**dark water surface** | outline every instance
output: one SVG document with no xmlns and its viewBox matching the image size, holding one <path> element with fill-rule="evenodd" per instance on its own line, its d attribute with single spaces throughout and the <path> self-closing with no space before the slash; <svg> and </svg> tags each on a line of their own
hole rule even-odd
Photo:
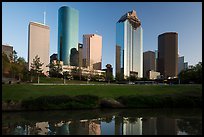
<svg viewBox="0 0 204 137">
<path fill-rule="evenodd" d="M 58 111 L 40 111 L 18 112 L 2 112 L 2 134 L 5 135 L 202 135 L 202 109 L 96 109 L 94 110 L 80 110 Z"/>
</svg>

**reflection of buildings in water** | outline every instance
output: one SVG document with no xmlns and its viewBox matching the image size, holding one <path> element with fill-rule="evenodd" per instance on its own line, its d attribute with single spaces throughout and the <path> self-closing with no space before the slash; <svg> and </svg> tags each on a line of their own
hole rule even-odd
<svg viewBox="0 0 204 137">
<path fill-rule="evenodd" d="M 130 118 L 123 118 L 123 135 L 142 135 L 142 118 L 136 118 L 136 121 L 130 122 Z"/>
<path fill-rule="evenodd" d="M 98 120 L 83 120 L 77 121 L 79 120 L 75 120 L 71 122 L 70 125 L 70 134 L 73 135 L 99 135 L 101 134 L 101 130 L 100 123 Z"/>
<path fill-rule="evenodd" d="M 69 123 L 64 123 L 59 127 L 57 127 L 56 132 L 57 135 L 69 135 L 70 134 L 69 129 Z"/>
<path fill-rule="evenodd" d="M 70 134 L 73 135 L 85 135 L 86 134 L 87 136 L 88 132 L 88 122 L 86 121 L 81 122 L 78 120 L 72 120 L 69 126 L 70 126 L 69 130 L 70 128 Z"/>
<path fill-rule="evenodd" d="M 189 135 L 184 131 L 185 132 L 181 131 L 178 131 L 177 135 Z"/>
<path fill-rule="evenodd" d="M 15 134 L 13 135 L 26 135 L 25 132 L 24 128 L 21 126 L 16 126 L 13 133 Z"/>
<path fill-rule="evenodd" d="M 90 121 L 89 126 L 89 135 L 100 135 L 101 134 L 101 130 L 99 121 L 93 121 L 95 122 Z"/>
<path fill-rule="evenodd" d="M 122 125 L 123 118 L 121 117 L 116 116 L 115 119 L 115 135 L 122 135 L 122 131 L 123 129 L 122 127 L 123 123 Z"/>
<path fill-rule="evenodd" d="M 22 126 L 18 125 L 14 128 L 13 134 L 16 135 L 33 135 L 37 133 L 33 130 L 35 128 L 30 127 L 32 126 L 26 125 Z"/>
<path fill-rule="evenodd" d="M 164 117 L 158 117 L 157 120 L 157 134 L 160 135 L 177 135 L 178 130 L 177 123 L 176 119 Z"/>
<path fill-rule="evenodd" d="M 38 131 L 37 134 L 40 135 L 47 135 L 48 133 L 48 129 L 49 127 L 48 122 L 37 122 L 36 125 L 36 130 Z"/>
<path fill-rule="evenodd" d="M 156 122 L 157 119 L 152 117 L 148 118 L 142 118 L 142 135 L 156 135 L 157 133 L 156 124 L 157 120 Z"/>
</svg>

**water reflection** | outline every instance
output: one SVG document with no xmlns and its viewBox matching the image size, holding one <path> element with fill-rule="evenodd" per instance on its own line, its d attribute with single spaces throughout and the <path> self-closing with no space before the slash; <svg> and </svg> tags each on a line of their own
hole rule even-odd
<svg viewBox="0 0 204 137">
<path fill-rule="evenodd" d="M 120 110 L 88 110 L 56 111 L 30 112 L 4 112 L 2 116 L 2 133 L 5 135 L 13 134 L 14 135 L 182 135 L 188 134 L 193 135 L 202 135 L 202 111 L 199 109 L 190 110 L 186 109 L 182 110 L 168 109 L 163 110 L 159 109 L 150 110 L 146 109 L 145 110 L 139 109 L 132 110 L 126 109 Z"/>
</svg>

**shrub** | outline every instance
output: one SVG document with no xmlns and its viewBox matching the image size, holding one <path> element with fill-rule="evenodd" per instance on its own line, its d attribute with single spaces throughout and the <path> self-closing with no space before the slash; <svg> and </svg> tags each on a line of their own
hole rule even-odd
<svg viewBox="0 0 204 137">
<path fill-rule="evenodd" d="M 96 108 L 98 105 L 99 99 L 97 96 L 87 95 L 82 95 L 74 97 L 66 96 L 63 95 L 59 96 L 43 96 L 33 99 L 24 100 L 22 101 L 22 105 L 25 109 L 32 110 L 41 110 L 56 109 L 60 109 L 81 108 Z"/>
</svg>

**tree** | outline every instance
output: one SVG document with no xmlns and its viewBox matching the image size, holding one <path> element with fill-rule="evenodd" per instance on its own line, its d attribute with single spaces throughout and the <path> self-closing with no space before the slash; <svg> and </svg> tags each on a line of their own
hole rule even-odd
<svg viewBox="0 0 204 137">
<path fill-rule="evenodd" d="M 35 75 L 37 75 L 38 79 L 38 84 L 39 82 L 39 74 L 42 73 L 43 69 L 41 68 L 44 63 L 41 63 L 40 60 L 40 56 L 39 58 L 37 54 L 35 57 L 36 58 L 34 58 L 32 63 L 31 64 L 31 72 Z"/>
<path fill-rule="evenodd" d="M 27 72 L 26 62 L 24 58 L 23 57 L 19 57 L 17 60 L 18 72 L 18 76 L 20 81 L 22 79 L 24 74 L 26 73 L 24 72 Z"/>
<path fill-rule="evenodd" d="M 13 52 L 13 62 L 17 62 L 18 56 L 17 57 L 17 53 L 14 49 Z M 11 60 L 12 60 L 12 59 L 11 58 Z"/>
<path fill-rule="evenodd" d="M 181 83 L 193 83 L 191 82 L 201 84 L 202 82 L 202 62 L 200 62 L 194 66 L 191 66 L 189 69 L 181 71 L 178 76 Z"/>
<path fill-rule="evenodd" d="M 69 72 L 68 71 L 64 71 L 63 73 L 64 85 L 66 83 L 66 79 L 69 74 Z"/>
<path fill-rule="evenodd" d="M 123 81 L 124 79 L 124 75 L 121 73 L 117 73 L 116 76 L 116 81 Z"/>
<path fill-rule="evenodd" d="M 10 59 L 11 63 L 10 66 L 11 64 L 10 71 L 12 78 L 16 79 L 14 78 L 16 78 L 16 74 L 17 76 L 20 70 L 20 68 L 17 63 L 18 55 L 17 57 L 17 53 L 14 49 L 13 52 L 13 58 L 11 54 Z"/>
<path fill-rule="evenodd" d="M 10 70 L 10 66 L 11 67 L 9 59 L 5 53 L 3 51 L 2 56 L 2 74 L 5 75 L 7 74 L 8 75 Z"/>
<path fill-rule="evenodd" d="M 62 71 L 62 64 L 61 66 L 60 61 L 58 61 L 50 63 L 49 70 L 49 75 L 52 77 L 59 77 L 61 75 Z"/>
</svg>

